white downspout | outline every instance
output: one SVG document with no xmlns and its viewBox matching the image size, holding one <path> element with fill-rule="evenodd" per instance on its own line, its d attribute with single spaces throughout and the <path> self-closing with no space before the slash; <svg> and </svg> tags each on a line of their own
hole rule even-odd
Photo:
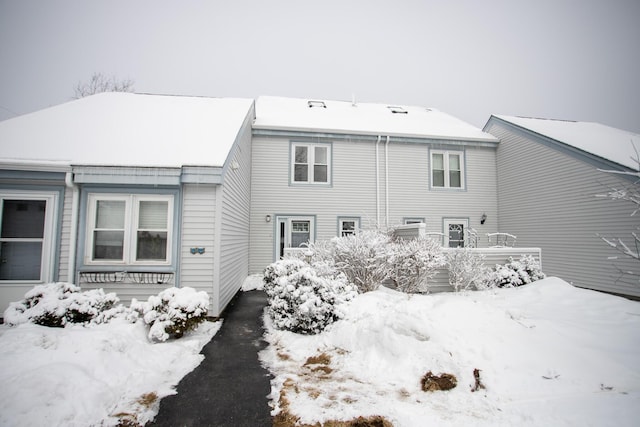
<svg viewBox="0 0 640 427">
<path fill-rule="evenodd" d="M 376 227 L 380 227 L 380 200 L 379 167 L 379 145 L 381 138 L 379 134 L 376 143 L 375 152 L 376 168 L 375 172 L 376 178 Z"/>
<path fill-rule="evenodd" d="M 80 193 L 77 185 L 73 183 L 73 172 L 67 172 L 65 176 L 65 181 L 66 187 L 72 190 L 72 199 L 70 232 L 69 251 L 68 276 L 67 280 L 71 283 L 75 283 L 76 279 L 75 274 L 76 263 L 77 243 L 78 220 L 79 198 Z"/>
<path fill-rule="evenodd" d="M 386 207 L 385 216 L 385 220 L 386 228 L 389 229 L 389 180 L 388 157 L 388 148 L 390 137 L 388 136 L 386 137 L 385 152 L 385 203 Z"/>
</svg>

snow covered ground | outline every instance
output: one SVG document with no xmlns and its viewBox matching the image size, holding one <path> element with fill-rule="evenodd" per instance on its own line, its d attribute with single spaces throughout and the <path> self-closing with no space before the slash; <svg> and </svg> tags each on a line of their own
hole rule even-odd
<svg viewBox="0 0 640 427">
<path fill-rule="evenodd" d="M 320 335 L 308 336 L 275 330 L 266 316 L 268 348 L 261 353 L 261 359 L 274 375 L 271 398 L 278 410 L 285 409 L 305 423 L 373 415 L 382 415 L 398 427 L 429 425 L 448 426 L 494 426 L 498 425 L 559 426 L 636 426 L 640 417 L 640 303 L 574 287 L 557 278 L 549 278 L 520 288 L 454 294 L 408 295 L 385 289 L 360 295 L 350 303 L 346 318 L 335 323 Z M 423 392 L 420 379 L 429 371 L 435 374 L 450 373 L 457 377 L 457 387 L 448 391 Z M 473 373 L 477 368 L 479 372 L 479 385 Z M 473 392 L 472 387 L 485 386 Z"/>
<path fill-rule="evenodd" d="M 112 426 L 117 424 L 119 419 L 136 421 L 142 424 L 154 417 L 158 411 L 160 398 L 175 393 L 174 387 L 182 377 L 199 365 L 204 357 L 198 353 L 220 328 L 221 322 L 203 322 L 196 331 L 186 334 L 182 339 L 152 344 L 147 338 L 148 331 L 143 322 L 132 324 L 122 319 L 114 319 L 108 324 L 89 326 L 72 326 L 64 328 L 50 328 L 26 323 L 15 327 L 0 325 L 0 426 Z"/>
<path fill-rule="evenodd" d="M 289 401 L 287 410 L 303 423 L 381 414 L 398 427 L 429 425 L 456 426 L 536 425 L 635 426 L 640 418 L 640 303 L 573 287 L 559 279 L 550 278 L 520 288 L 478 292 L 407 296 L 384 288 L 359 296 L 351 302 L 346 317 L 318 336 L 306 336 L 275 330 L 266 318 L 269 347 L 261 353 L 261 359 L 275 375 L 271 397 L 274 403 Z M 199 352 L 218 330 L 221 323 L 205 322 L 198 330 L 179 340 L 150 344 L 145 326 L 114 319 L 110 324 L 85 327 L 49 328 L 27 324 L 14 327 L 0 325 L 0 426 L 64 426 L 115 425 L 119 418 L 144 422 L 156 416 L 160 398 L 175 392 L 173 387 L 203 359 Z M 419 380 L 429 371 L 456 375 L 457 387 L 449 391 L 423 392 Z M 247 278 L 244 290 L 261 286 L 260 276 Z M 474 392 L 476 368 L 483 387 Z"/>
</svg>

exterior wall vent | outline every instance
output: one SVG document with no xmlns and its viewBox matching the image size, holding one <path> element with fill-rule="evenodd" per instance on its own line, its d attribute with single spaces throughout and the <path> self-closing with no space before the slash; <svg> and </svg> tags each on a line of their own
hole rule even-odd
<svg viewBox="0 0 640 427">
<path fill-rule="evenodd" d="M 387 107 L 392 113 L 397 114 L 408 114 L 408 111 L 401 107 L 395 106 L 389 106 Z"/>
</svg>

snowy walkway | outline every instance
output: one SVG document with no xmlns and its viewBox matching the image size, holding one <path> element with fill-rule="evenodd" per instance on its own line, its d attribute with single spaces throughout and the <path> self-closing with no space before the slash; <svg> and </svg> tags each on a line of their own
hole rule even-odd
<svg viewBox="0 0 640 427">
<path fill-rule="evenodd" d="M 261 291 L 239 292 L 229 305 L 224 314 L 222 328 L 202 350 L 205 360 L 179 383 L 177 389 L 178 394 L 164 398 L 161 402 L 160 410 L 152 426 L 234 426 L 268 426 L 272 424 L 267 398 L 270 391 L 270 375 L 260 364 L 256 353 L 267 346 L 263 339 L 262 313 L 267 301 L 266 295 Z"/>
</svg>

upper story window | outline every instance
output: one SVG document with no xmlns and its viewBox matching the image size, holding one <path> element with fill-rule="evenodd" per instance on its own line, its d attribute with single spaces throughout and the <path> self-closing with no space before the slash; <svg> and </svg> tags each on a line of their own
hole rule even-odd
<svg viewBox="0 0 640 427">
<path fill-rule="evenodd" d="M 431 184 L 432 188 L 449 188 L 460 189 L 464 188 L 464 153 L 461 151 L 447 151 L 433 150 L 431 153 Z"/>
<path fill-rule="evenodd" d="M 88 199 L 86 262 L 93 264 L 144 264 L 165 265 L 170 263 L 170 250 L 172 229 L 173 195 L 131 195 L 89 194 Z"/>
<path fill-rule="evenodd" d="M 292 146 L 291 160 L 292 158 L 291 173 L 291 182 L 296 183 L 321 184 L 329 184 L 331 173 L 331 144 L 294 143 Z"/>
</svg>

